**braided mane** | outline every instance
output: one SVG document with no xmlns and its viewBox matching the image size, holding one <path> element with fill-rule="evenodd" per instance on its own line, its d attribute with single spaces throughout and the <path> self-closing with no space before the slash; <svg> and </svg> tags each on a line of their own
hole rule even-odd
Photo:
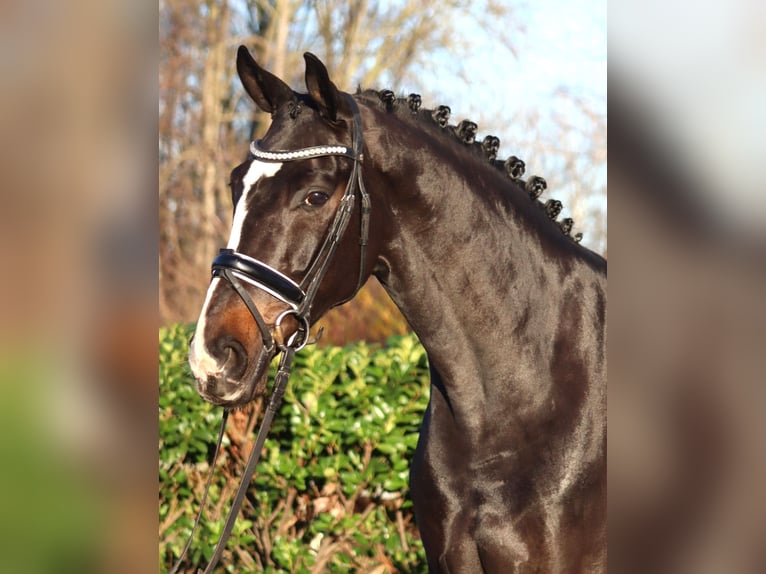
<svg viewBox="0 0 766 574">
<path fill-rule="evenodd" d="M 582 239 L 582 233 L 570 234 L 575 223 L 572 218 L 557 219 L 563 208 L 561 201 L 551 198 L 544 203 L 539 199 L 548 186 L 545 179 L 535 174 L 524 180 L 525 162 L 513 154 L 504 160 L 497 159 L 500 143 L 500 139 L 493 135 L 487 135 L 480 142 L 477 138 L 478 125 L 470 120 L 463 120 L 456 125 L 449 124 L 451 112 L 449 106 L 441 105 L 433 109 L 422 108 L 422 97 L 414 92 L 405 97 L 397 97 L 392 90 L 369 90 L 358 91 L 359 95 L 372 102 L 382 104 L 386 111 L 405 117 L 414 117 L 428 124 L 437 126 L 467 148 L 474 154 L 485 159 L 493 167 L 501 171 L 519 187 L 527 192 L 531 200 L 544 210 L 548 218 L 559 227 L 563 234 L 578 244 Z"/>
</svg>

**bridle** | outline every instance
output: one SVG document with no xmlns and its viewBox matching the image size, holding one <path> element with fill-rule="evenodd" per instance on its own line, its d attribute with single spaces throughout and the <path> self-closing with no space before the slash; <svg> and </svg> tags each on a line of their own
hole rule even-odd
<svg viewBox="0 0 766 574">
<path fill-rule="evenodd" d="M 248 308 L 259 328 L 263 340 L 264 348 L 273 352 L 274 340 L 263 318 L 239 281 L 240 279 L 265 291 L 291 306 L 276 319 L 278 324 L 286 315 L 293 315 L 298 321 L 303 343 L 307 341 L 311 309 L 318 289 L 353 213 L 357 190 L 360 197 L 360 258 L 357 284 L 351 295 L 335 305 L 344 303 L 353 298 L 365 280 L 365 264 L 369 230 L 370 200 L 362 179 L 363 144 L 361 115 L 354 99 L 349 94 L 344 94 L 353 111 L 352 147 L 337 145 L 317 146 L 288 151 L 266 151 L 261 146 L 261 139 L 250 144 L 250 154 L 259 161 L 280 163 L 332 156 L 343 156 L 353 160 L 352 170 L 335 216 L 321 246 L 300 285 L 269 265 L 249 256 L 230 249 L 221 249 L 212 264 L 212 276 L 225 278 L 232 285 Z"/>
<path fill-rule="evenodd" d="M 351 295 L 335 305 L 339 305 L 353 298 L 365 281 L 366 251 L 369 233 L 370 199 L 363 182 L 361 166 L 363 159 L 363 141 L 361 115 L 355 100 L 349 94 L 343 94 L 353 113 L 352 146 L 332 145 L 316 146 L 294 150 L 264 150 L 259 139 L 250 144 L 250 154 L 255 159 L 266 162 L 285 162 L 332 156 L 343 156 L 353 160 L 352 170 L 338 208 L 323 242 L 302 281 L 298 283 L 266 263 L 232 249 L 221 249 L 212 262 L 212 276 L 228 281 L 247 307 L 259 329 L 263 343 L 262 353 L 272 356 L 278 351 L 282 353 L 271 394 L 251 453 L 220 538 L 204 574 L 210 574 L 220 559 L 240 509 L 273 419 L 281 403 L 291 371 L 294 355 L 308 343 L 311 324 L 311 309 L 318 290 L 353 214 L 357 191 L 360 197 L 360 263 L 357 284 Z M 267 292 L 289 306 L 275 320 L 274 329 L 278 331 L 284 318 L 292 315 L 298 321 L 298 329 L 285 341 L 277 342 L 263 317 L 241 282 L 247 283 Z M 203 512 L 229 412 L 224 409 L 213 461 L 198 514 L 186 545 L 170 574 L 176 573 L 189 548 Z"/>
</svg>

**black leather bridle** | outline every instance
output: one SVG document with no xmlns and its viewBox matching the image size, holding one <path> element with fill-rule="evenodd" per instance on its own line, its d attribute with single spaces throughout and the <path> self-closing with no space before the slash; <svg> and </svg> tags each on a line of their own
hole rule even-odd
<svg viewBox="0 0 766 574">
<path fill-rule="evenodd" d="M 355 100 L 348 94 L 344 95 L 353 112 L 352 146 L 333 145 L 309 147 L 296 150 L 264 150 L 259 139 L 251 143 L 250 152 L 255 160 L 269 162 L 285 162 L 332 156 L 343 156 L 353 160 L 352 170 L 338 208 L 324 240 L 302 281 L 298 283 L 267 264 L 232 249 L 221 249 L 212 264 L 212 275 L 228 281 L 246 305 L 259 329 L 263 343 L 261 352 L 273 356 L 278 349 L 282 354 L 272 390 L 257 437 L 219 541 L 204 574 L 210 574 L 220 559 L 240 509 L 273 419 L 281 403 L 291 371 L 294 355 L 308 343 L 311 324 L 311 308 L 322 280 L 325 275 L 352 216 L 357 192 L 360 197 L 360 263 L 357 284 L 352 294 L 335 305 L 339 305 L 353 298 L 365 281 L 366 251 L 369 236 L 370 198 L 364 186 L 361 167 L 363 160 L 363 141 L 361 115 Z M 291 315 L 298 321 L 298 330 L 285 341 L 277 342 L 272 332 L 243 285 L 242 281 L 265 291 L 289 306 L 275 320 L 274 329 L 278 330 L 284 318 Z M 228 416 L 228 410 L 224 409 L 215 453 L 200 508 L 189 538 L 171 573 L 176 573 L 188 550 L 202 515 Z"/>
</svg>

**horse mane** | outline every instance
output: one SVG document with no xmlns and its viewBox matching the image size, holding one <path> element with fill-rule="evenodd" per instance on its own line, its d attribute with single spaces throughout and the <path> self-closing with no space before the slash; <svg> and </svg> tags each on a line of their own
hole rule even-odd
<svg viewBox="0 0 766 574">
<path fill-rule="evenodd" d="M 421 108 L 422 100 L 420 94 L 412 93 L 405 97 L 398 97 L 390 90 L 359 89 L 356 94 L 367 102 L 377 106 L 406 120 L 414 119 L 425 126 L 432 128 L 460 144 L 472 155 L 484 159 L 489 165 L 505 174 L 510 181 L 528 194 L 531 201 L 544 211 L 550 221 L 559 228 L 562 234 L 576 243 L 580 242 L 583 236 L 581 232 L 570 234 L 575 223 L 572 218 L 557 219 L 563 208 L 562 202 L 551 197 L 544 202 L 539 198 L 547 188 L 547 181 L 543 178 L 534 174 L 524 180 L 525 162 L 512 154 L 504 160 L 497 159 L 500 143 L 500 139 L 493 135 L 487 135 L 480 141 L 477 137 L 478 125 L 470 120 L 463 120 L 456 125 L 449 123 L 451 112 L 450 106 L 441 105 L 433 109 Z"/>
</svg>

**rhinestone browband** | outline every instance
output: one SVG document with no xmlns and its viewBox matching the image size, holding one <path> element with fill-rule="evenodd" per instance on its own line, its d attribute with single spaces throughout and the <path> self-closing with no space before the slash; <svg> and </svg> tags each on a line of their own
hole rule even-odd
<svg viewBox="0 0 766 574">
<path fill-rule="evenodd" d="M 288 161 L 302 159 L 306 159 L 331 155 L 341 155 L 355 159 L 352 149 L 344 146 L 315 146 L 292 151 L 267 151 L 260 148 L 260 140 L 256 140 L 250 144 L 250 152 L 255 158 L 266 161 Z"/>
</svg>

